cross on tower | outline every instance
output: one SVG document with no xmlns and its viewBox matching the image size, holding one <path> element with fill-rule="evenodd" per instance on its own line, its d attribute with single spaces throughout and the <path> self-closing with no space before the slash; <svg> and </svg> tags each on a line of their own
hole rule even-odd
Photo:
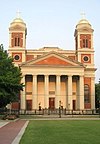
<svg viewBox="0 0 100 144">
<path fill-rule="evenodd" d="M 18 9 L 17 14 L 17 18 L 20 18 L 20 15 L 21 13 Z"/>
<path fill-rule="evenodd" d="M 83 11 L 81 14 L 82 19 L 85 19 L 85 15 L 86 15 Z"/>
</svg>

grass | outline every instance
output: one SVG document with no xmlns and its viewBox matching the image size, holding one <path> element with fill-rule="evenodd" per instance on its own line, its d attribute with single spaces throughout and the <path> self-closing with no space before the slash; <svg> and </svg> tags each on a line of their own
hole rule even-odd
<svg viewBox="0 0 100 144">
<path fill-rule="evenodd" d="M 40 120 L 36 121 L 30 121 L 28 127 L 27 127 L 25 132 L 21 139 L 20 144 L 100 144 L 100 121 L 90 120 L 64 120 L 66 121 L 60 120 L 46 120 L 48 121 L 43 120 Z"/>
</svg>

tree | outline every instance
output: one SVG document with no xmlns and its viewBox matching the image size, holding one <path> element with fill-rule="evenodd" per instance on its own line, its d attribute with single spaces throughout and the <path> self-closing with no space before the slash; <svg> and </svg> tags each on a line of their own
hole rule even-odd
<svg viewBox="0 0 100 144">
<path fill-rule="evenodd" d="M 95 102 L 96 108 L 99 108 L 100 106 L 100 80 L 98 84 L 97 82 L 95 85 Z"/>
<path fill-rule="evenodd" d="M 14 66 L 13 59 L 10 57 L 9 57 L 7 53 L 4 49 L 2 43 L 0 46 L 0 107 L 5 107 L 8 103 L 18 100 L 18 97 L 20 90 L 23 90 L 23 84 L 21 82 L 21 77 L 22 79 L 21 69 L 17 67 Z"/>
</svg>

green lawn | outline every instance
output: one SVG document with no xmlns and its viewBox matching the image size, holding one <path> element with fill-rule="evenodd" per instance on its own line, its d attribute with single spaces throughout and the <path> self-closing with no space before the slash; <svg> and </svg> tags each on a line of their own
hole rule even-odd
<svg viewBox="0 0 100 144">
<path fill-rule="evenodd" d="M 100 121 L 88 120 L 64 120 L 66 121 L 60 120 L 48 120 L 46 121 L 42 120 L 39 120 L 35 121 L 30 121 L 28 127 L 27 127 L 25 132 L 20 142 L 20 144 L 100 144 Z"/>
</svg>

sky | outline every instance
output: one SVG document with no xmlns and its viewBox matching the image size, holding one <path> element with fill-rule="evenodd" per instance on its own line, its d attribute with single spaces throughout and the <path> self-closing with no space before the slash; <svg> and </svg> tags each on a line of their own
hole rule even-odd
<svg viewBox="0 0 100 144">
<path fill-rule="evenodd" d="M 0 45 L 1 43 L 4 45 L 4 49 L 8 50 L 9 44 L 9 27 L 11 22 L 16 18 L 18 9 L 20 12 L 20 16 L 24 21 L 26 23 L 27 29 L 27 33 L 26 48 L 29 49 L 37 49 L 48 46 L 54 46 L 67 50 L 75 50 L 75 45 L 74 34 L 75 28 L 77 24 L 82 17 L 81 13 L 85 12 L 85 18 L 89 21 L 92 26 L 94 30 L 94 40 L 95 60 L 95 67 L 97 68 L 96 75 L 96 83 L 98 83 L 100 76 L 100 49 L 99 45 L 100 39 L 100 15 L 99 17 L 100 11 L 100 0 L 15 0 L 4 0 L 0 2 L 1 7 L 0 8 Z"/>
</svg>

